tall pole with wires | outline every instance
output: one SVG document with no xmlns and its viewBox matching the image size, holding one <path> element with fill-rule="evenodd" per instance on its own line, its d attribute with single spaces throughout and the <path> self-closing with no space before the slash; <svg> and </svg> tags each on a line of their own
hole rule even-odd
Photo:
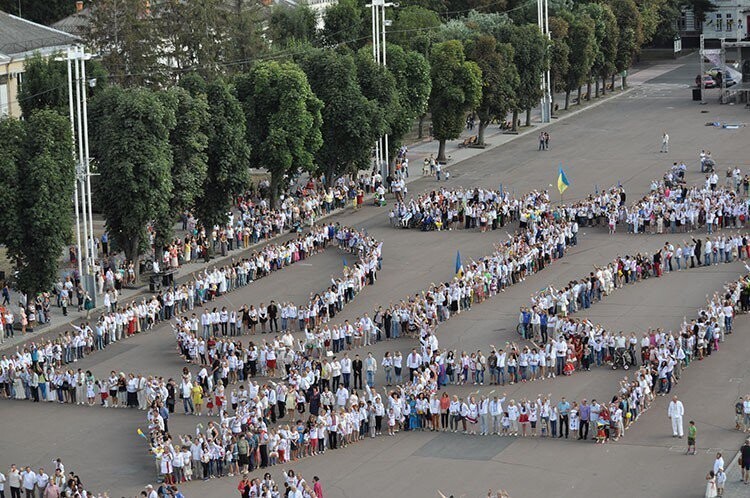
<svg viewBox="0 0 750 498">
<path fill-rule="evenodd" d="M 85 61 L 90 59 L 91 55 L 86 53 L 84 48 L 80 46 L 68 48 L 65 59 L 57 58 L 57 60 L 67 60 L 69 104 L 69 114 L 72 133 L 76 147 L 73 152 L 76 164 L 75 175 L 75 182 L 74 205 L 76 220 L 76 231 L 77 269 L 81 281 L 93 300 L 95 300 L 95 289 L 93 277 L 96 252 L 93 225 L 90 159 L 89 152 L 87 102 L 86 86 L 88 82 L 86 78 Z"/>
<path fill-rule="evenodd" d="M 542 122 L 549 123 L 551 119 L 551 75 L 548 67 L 542 74 L 541 83 L 542 97 L 540 102 Z M 541 31 L 547 40 L 551 40 L 551 35 L 549 27 L 548 0 L 537 0 L 537 4 L 538 24 Z"/>
<path fill-rule="evenodd" d="M 373 58 L 377 65 L 386 66 L 386 27 L 391 22 L 386 19 L 385 10 L 388 7 L 399 7 L 398 3 L 387 2 L 384 0 L 373 0 L 372 3 L 365 5 L 371 8 L 372 26 L 372 38 Z M 377 168 L 384 178 L 389 174 L 388 134 L 386 134 L 379 138 L 375 145 L 375 157 Z"/>
</svg>

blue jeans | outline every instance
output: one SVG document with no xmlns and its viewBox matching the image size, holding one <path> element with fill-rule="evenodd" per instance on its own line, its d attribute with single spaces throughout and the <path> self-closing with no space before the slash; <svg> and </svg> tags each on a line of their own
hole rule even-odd
<svg viewBox="0 0 750 498">
<path fill-rule="evenodd" d="M 183 403 L 184 413 L 194 413 L 194 407 L 192 399 L 189 397 L 185 398 L 183 398 Z"/>
<path fill-rule="evenodd" d="M 477 370 L 476 373 L 476 378 L 477 382 L 482 383 L 484 382 L 484 370 Z"/>
<path fill-rule="evenodd" d="M 369 387 L 373 387 L 374 383 L 375 372 L 371 371 L 367 370 L 369 371 L 366 371 L 366 382 L 368 386 Z"/>
<path fill-rule="evenodd" d="M 498 367 L 496 368 L 497 372 L 497 378 L 504 386 L 505 382 L 505 367 Z"/>
</svg>

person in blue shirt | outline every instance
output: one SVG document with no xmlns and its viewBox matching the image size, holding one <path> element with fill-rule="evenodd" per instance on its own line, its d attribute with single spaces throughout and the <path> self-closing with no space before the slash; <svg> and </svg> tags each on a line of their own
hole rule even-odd
<svg viewBox="0 0 750 498">
<path fill-rule="evenodd" d="M 522 326 L 523 338 L 526 339 L 530 336 L 530 326 L 531 314 L 527 308 L 522 308 Z"/>
<path fill-rule="evenodd" d="M 559 433 L 558 438 L 562 438 L 564 433 L 565 438 L 567 439 L 569 435 L 569 413 L 571 405 L 567 402 L 565 397 L 562 397 L 560 401 L 557 406 L 560 420 L 559 423 L 560 430 Z"/>
</svg>

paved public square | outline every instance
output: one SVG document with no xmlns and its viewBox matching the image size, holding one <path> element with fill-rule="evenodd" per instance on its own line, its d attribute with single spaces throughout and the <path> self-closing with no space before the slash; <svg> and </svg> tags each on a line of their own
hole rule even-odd
<svg viewBox="0 0 750 498">
<path fill-rule="evenodd" d="M 705 476 L 720 449 L 729 462 L 743 438 L 734 428 L 733 404 L 738 394 L 750 393 L 750 319 L 742 315 L 719 352 L 685 370 L 676 391 L 685 405 L 685 420 L 695 420 L 699 429 L 698 456 L 684 456 L 684 441 L 671 438 L 666 398 L 658 398 L 620 442 L 605 445 L 545 439 L 510 439 L 427 432 L 400 433 L 395 437 L 381 437 L 286 465 L 309 478 L 320 476 L 327 498 L 391 496 L 434 497 L 439 489 L 446 495 L 485 497 L 488 488 L 506 488 L 513 497 L 591 497 L 604 495 L 642 497 L 699 497 L 705 492 Z M 562 165 L 571 184 L 563 200 L 581 199 L 595 190 L 622 183 L 630 202 L 648 190 L 650 182 L 664 173 L 675 160 L 688 163 L 687 184 L 702 182 L 697 153 L 703 148 L 711 150 L 722 174 L 728 166 L 738 165 L 745 173 L 750 167 L 746 158 L 750 129 L 728 130 L 705 126 L 706 121 L 747 122 L 749 112 L 742 106 L 720 106 L 713 96 L 705 107 L 690 100 L 690 85 L 696 73 L 696 57 L 664 63 L 656 70 L 633 74 L 631 91 L 549 126 L 551 150 L 538 152 L 535 131 L 463 161 L 453 145 L 448 187 L 502 187 L 519 193 L 548 187 L 557 202 L 557 166 Z M 0 469 L 15 463 L 39 468 L 58 456 L 94 490 L 109 490 L 109 496 L 135 496 L 145 484 L 155 482 L 156 471 L 146 443 L 135 431 L 147 425 L 144 412 L 5 400 L 1 402 Z M 335 320 L 352 319 L 452 277 L 457 249 L 466 260 L 490 253 L 496 241 L 506 239 L 506 230 L 484 233 L 476 231 L 424 232 L 391 228 L 387 208 L 368 206 L 332 218 L 345 225 L 362 227 L 383 243 L 383 268 L 375 285 L 366 287 Z M 608 235 L 605 227 L 581 228 L 578 243 L 565 258 L 439 327 L 440 348 L 470 351 L 517 340 L 518 307 L 529 304 L 529 295 L 549 285 L 563 285 L 620 255 L 655 251 L 667 241 L 680 242 L 686 235 Z M 650 328 L 672 329 L 694 316 L 707 297 L 746 270 L 741 262 L 664 275 L 626 288 L 577 315 L 603 324 L 608 330 L 640 333 Z M 153 330 L 88 357 L 74 365 L 104 378 L 113 370 L 178 378 L 185 361 L 177 354 L 173 332 L 167 323 Z M 325 287 L 342 268 L 341 254 L 332 249 L 222 297 L 214 306 L 233 308 L 272 300 L 300 302 Z M 601 368 L 571 376 L 497 388 L 516 399 L 550 393 L 555 397 L 610 399 L 623 372 Z M 236 477 L 184 485 L 185 496 L 213 498 L 236 496 Z M 182 415 L 180 405 L 168 421 L 173 434 L 194 433 L 196 424 L 207 420 Z M 406 355 L 415 344 L 404 338 L 356 351 L 363 357 L 371 350 L 379 360 L 385 351 L 399 349 Z M 409 182 L 409 196 L 438 186 L 433 177 Z M 427 147 L 423 145 L 411 150 L 411 175 L 418 175 Z M 659 154 L 661 135 L 666 129 L 670 136 L 670 154 Z M 466 395 L 477 388 L 448 386 L 446 392 Z M 496 386 L 484 386 L 481 391 L 489 394 Z M 282 468 L 269 469 L 276 479 Z M 379 370 L 376 386 L 385 383 Z"/>
</svg>

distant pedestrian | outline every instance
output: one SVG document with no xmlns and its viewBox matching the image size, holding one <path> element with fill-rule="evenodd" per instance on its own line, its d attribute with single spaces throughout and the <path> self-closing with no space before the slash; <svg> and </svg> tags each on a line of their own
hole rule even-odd
<svg viewBox="0 0 750 498">
<path fill-rule="evenodd" d="M 663 133 L 660 152 L 663 153 L 667 153 L 669 150 L 669 136 L 668 134 L 665 130 Z"/>
<path fill-rule="evenodd" d="M 742 471 L 742 479 L 745 485 L 750 484 L 750 439 L 747 439 L 743 445 L 740 450 L 740 454 L 739 465 Z"/>
</svg>

